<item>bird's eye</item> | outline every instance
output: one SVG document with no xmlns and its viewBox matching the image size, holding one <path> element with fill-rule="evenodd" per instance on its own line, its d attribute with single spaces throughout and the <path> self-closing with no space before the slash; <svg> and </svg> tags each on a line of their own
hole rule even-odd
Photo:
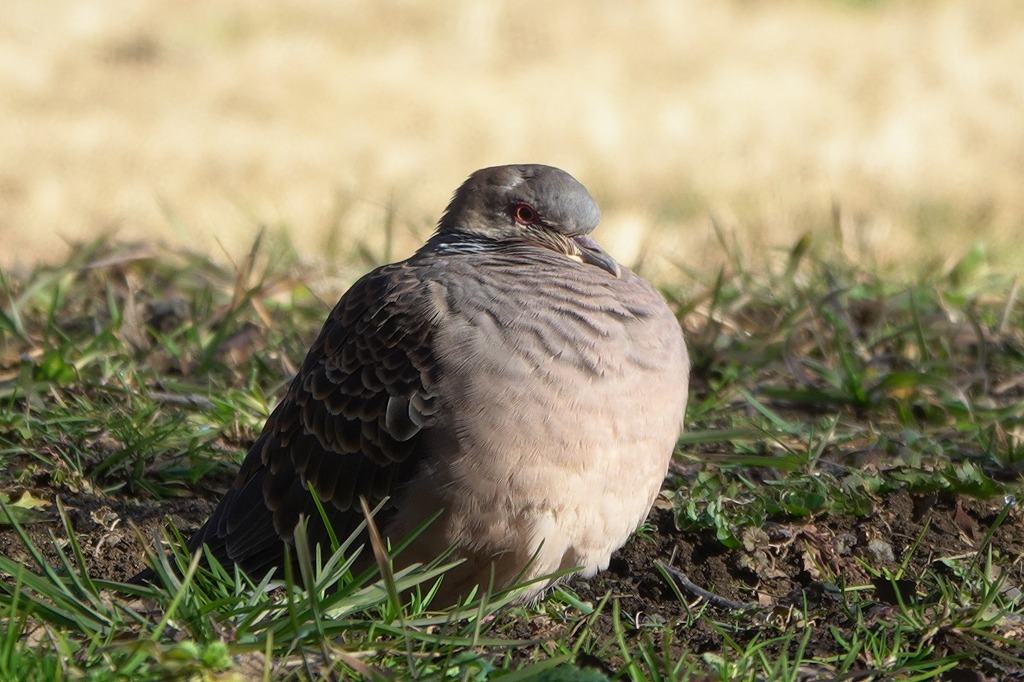
<svg viewBox="0 0 1024 682">
<path fill-rule="evenodd" d="M 538 213 L 534 207 L 522 202 L 514 204 L 512 211 L 512 215 L 517 222 L 523 225 L 533 225 L 538 219 Z"/>
</svg>

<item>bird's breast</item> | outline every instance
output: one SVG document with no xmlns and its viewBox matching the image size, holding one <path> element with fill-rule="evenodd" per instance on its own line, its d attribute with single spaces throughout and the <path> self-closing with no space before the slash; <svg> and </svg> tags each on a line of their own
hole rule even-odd
<svg viewBox="0 0 1024 682">
<path fill-rule="evenodd" d="M 445 416 L 471 466 L 493 467 L 491 478 L 508 477 L 533 461 L 563 463 L 571 467 L 591 466 L 624 453 L 667 458 L 681 421 L 686 398 L 688 363 L 679 325 L 659 294 L 629 271 L 619 280 L 592 266 L 581 265 L 566 274 L 563 267 L 554 274 L 539 267 L 535 273 L 503 269 L 459 278 L 460 291 L 448 292 L 451 300 L 435 346 L 444 379 L 441 391 Z"/>
</svg>

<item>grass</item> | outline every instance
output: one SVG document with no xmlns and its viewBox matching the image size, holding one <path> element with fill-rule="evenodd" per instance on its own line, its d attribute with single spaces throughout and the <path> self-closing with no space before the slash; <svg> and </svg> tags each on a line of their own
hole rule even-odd
<svg viewBox="0 0 1024 682">
<path fill-rule="evenodd" d="M 658 268 L 662 253 L 686 254 L 689 262 L 718 258 L 705 216 L 715 213 L 751 249 L 795 241 L 806 225 L 837 226 L 850 253 L 870 253 L 895 267 L 926 267 L 985 239 L 1006 267 L 1024 267 L 1016 236 L 1024 219 L 1019 151 L 1024 145 L 1024 91 L 1019 86 L 1024 11 L 1019 0 L 988 0 L 984 3 L 791 0 L 766 4 L 737 0 L 694 4 L 648 1 L 637 3 L 550 2 L 422 4 L 391 2 L 216 3 L 183 9 L 173 0 L 149 0 L 123 12 L 108 12 L 104 3 L 84 3 L 70 13 L 61 3 L 4 3 L 0 113 L 12 134 L 0 138 L 1 265 L 60 262 L 72 244 L 114 229 L 124 239 L 166 240 L 206 253 L 237 252 L 249 245 L 252 223 L 288 227 L 305 257 L 344 262 L 353 242 L 377 239 L 378 226 L 393 218 L 403 250 L 416 246 L 458 183 L 474 169 L 499 163 L 544 162 L 564 167 L 595 193 L 605 214 L 601 243 L 629 262 L 651 242 Z"/>
<path fill-rule="evenodd" d="M 608 582 L 570 583 L 536 606 L 506 607 L 502 595 L 486 595 L 451 612 L 431 612 L 428 596 L 436 565 L 397 575 L 389 591 L 371 575 L 353 576 L 343 556 L 299 558 L 317 587 L 310 591 L 250 584 L 229 570 L 199 568 L 175 550 L 182 542 L 152 543 L 165 511 L 196 525 L 227 481 L 316 332 L 329 305 L 310 292 L 316 275 L 304 275 L 290 251 L 257 243 L 241 262 L 229 268 L 195 254 L 100 240 L 78 247 L 66 262 L 0 278 L 0 469 L 4 483 L 0 568 L 0 675 L 6 679 L 341 679 L 711 679 L 732 680 L 837 678 L 863 671 L 911 681 L 978 666 L 1001 677 L 1024 668 L 1020 498 L 1024 456 L 1024 315 L 1017 276 L 992 269 L 981 251 L 969 251 L 954 265 L 913 280 L 857 267 L 802 240 L 780 258 L 757 261 L 723 241 L 722 268 L 711 275 L 682 271 L 660 283 L 688 333 L 695 371 L 687 426 L 662 505 L 667 513 L 641 528 L 630 550 L 630 571 Z M 117 583 L 135 569 L 143 547 L 149 547 L 163 585 L 131 588 Z M 905 500 L 940 501 L 918 519 L 898 506 Z M 800 589 L 788 596 L 777 592 L 786 572 L 802 574 Z M 678 573 L 713 595 L 697 599 Z M 694 558 L 661 548 L 702 547 Z M 420 596 L 402 604 L 398 591 L 418 588 Z M 711 564 L 726 567 L 717 576 L 701 571 Z"/>
</svg>

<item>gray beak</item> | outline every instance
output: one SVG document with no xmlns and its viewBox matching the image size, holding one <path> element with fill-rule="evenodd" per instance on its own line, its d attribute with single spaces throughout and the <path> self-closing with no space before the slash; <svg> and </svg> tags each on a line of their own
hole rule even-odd
<svg viewBox="0 0 1024 682">
<path fill-rule="evenodd" d="M 621 269 L 618 263 L 606 252 L 599 246 L 595 240 L 588 235 L 579 235 L 571 238 L 579 250 L 579 257 L 584 262 L 598 267 L 608 272 L 617 278 L 621 277 Z"/>
</svg>

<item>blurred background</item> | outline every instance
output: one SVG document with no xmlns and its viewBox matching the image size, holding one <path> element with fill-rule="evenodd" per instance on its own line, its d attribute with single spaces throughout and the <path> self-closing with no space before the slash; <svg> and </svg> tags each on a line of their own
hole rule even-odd
<svg viewBox="0 0 1024 682">
<path fill-rule="evenodd" d="M 512 162 L 543 162 L 563 167 L 589 187 L 606 216 L 596 236 L 619 260 L 669 272 L 680 264 L 711 269 L 723 256 L 720 235 L 753 254 L 785 253 L 806 233 L 821 251 L 834 250 L 884 266 L 945 267 L 974 244 L 983 244 L 996 262 L 1024 266 L 1024 4 L 1018 0 L 950 1 L 758 0 L 515 1 L 307 0 L 286 2 L 151 0 L 4 1 L 0 19 L 0 266 L 15 267 L 61 259 L 74 242 L 109 233 L 236 258 L 246 252 L 262 225 L 312 262 L 343 261 L 354 245 L 389 246 L 382 254 L 404 258 L 428 235 L 455 187 L 476 167 Z"/>
</svg>

